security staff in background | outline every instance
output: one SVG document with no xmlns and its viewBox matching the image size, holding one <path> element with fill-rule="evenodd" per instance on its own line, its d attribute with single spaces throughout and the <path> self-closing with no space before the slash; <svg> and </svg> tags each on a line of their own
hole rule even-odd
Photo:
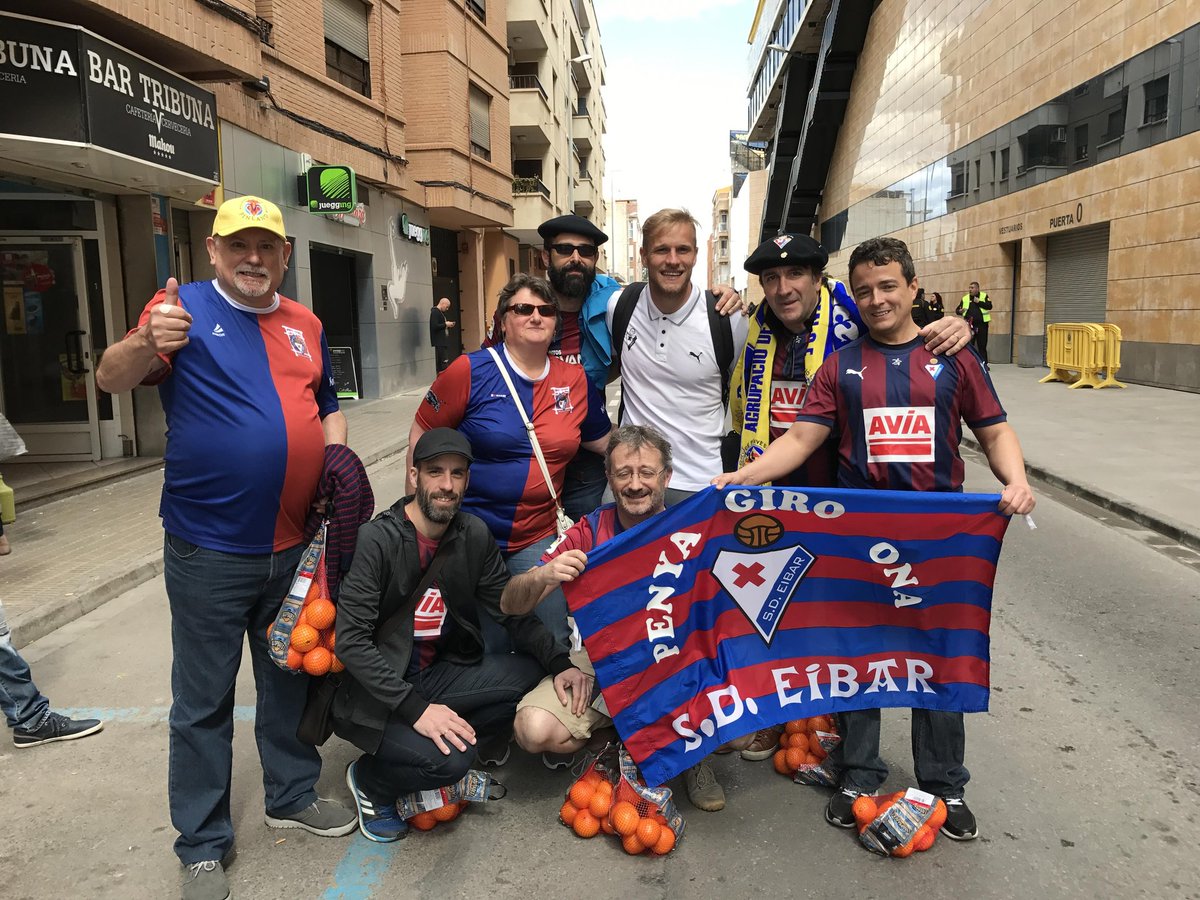
<svg viewBox="0 0 1200 900">
<path fill-rule="evenodd" d="M 429 326 L 431 344 L 435 350 L 436 364 L 436 371 L 440 373 L 448 366 L 451 360 L 450 349 L 450 329 L 456 325 L 456 321 L 451 321 L 446 318 L 446 313 L 451 309 L 451 302 L 449 298 L 443 297 L 432 307 Z"/>
<path fill-rule="evenodd" d="M 958 307 L 957 314 L 967 320 L 974 330 L 974 346 L 986 364 L 988 363 L 987 344 L 992 304 L 986 292 L 981 292 L 979 282 L 972 281 L 969 286 L 969 293 L 963 296 Z"/>
</svg>

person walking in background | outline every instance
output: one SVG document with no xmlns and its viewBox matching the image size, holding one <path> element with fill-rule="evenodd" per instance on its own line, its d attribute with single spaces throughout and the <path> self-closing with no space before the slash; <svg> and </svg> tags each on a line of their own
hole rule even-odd
<svg viewBox="0 0 1200 900">
<path fill-rule="evenodd" d="M 446 313 L 451 309 L 451 302 L 449 298 L 443 297 L 432 307 L 429 324 L 431 345 L 435 350 L 436 370 L 439 374 L 450 364 L 450 330 L 458 322 L 446 319 Z"/>
<path fill-rule="evenodd" d="M 331 361 L 322 322 L 305 306 L 277 294 L 292 251 L 279 208 L 265 199 L 247 196 L 228 200 L 218 210 L 206 247 L 217 278 L 180 286 L 174 278 L 146 306 L 136 328 L 106 351 L 95 376 L 99 388 L 115 394 L 141 384 L 158 385 L 170 435 L 160 513 L 164 523 L 164 575 L 172 619 L 172 704 L 170 712 L 169 798 L 177 855 L 184 866 L 183 900 L 225 900 L 230 894 L 223 866 L 234 848 L 231 791 L 234 690 L 244 642 L 248 636 L 258 695 L 255 730 L 264 776 L 266 825 L 276 828 L 299 828 L 319 836 L 346 836 L 358 826 L 356 813 L 315 793 L 322 762 L 317 748 L 298 739 L 296 732 L 307 697 L 307 681 L 279 668 L 270 658 L 266 631 L 278 612 L 306 546 L 305 527 L 325 465 L 326 445 L 347 443 L 347 424 L 334 392 Z"/>
<path fill-rule="evenodd" d="M 979 282 L 972 281 L 969 286 L 969 292 L 963 296 L 956 313 L 967 320 L 974 330 L 974 346 L 986 365 L 988 364 L 987 344 L 992 304 L 986 292 L 981 292 Z"/>
<path fill-rule="evenodd" d="M 942 295 L 937 292 L 932 292 L 927 295 L 926 307 L 927 306 L 927 314 L 930 322 L 937 321 L 944 317 L 945 313 Z"/>
</svg>

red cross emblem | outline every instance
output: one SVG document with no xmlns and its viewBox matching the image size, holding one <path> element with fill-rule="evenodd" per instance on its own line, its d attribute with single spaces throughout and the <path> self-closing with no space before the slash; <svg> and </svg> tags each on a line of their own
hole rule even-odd
<svg viewBox="0 0 1200 900">
<path fill-rule="evenodd" d="M 765 581 L 761 574 L 765 568 L 762 563 L 756 562 L 752 564 L 740 563 L 733 566 L 732 571 L 735 576 L 735 587 L 742 588 L 748 585 L 761 586 Z"/>
</svg>

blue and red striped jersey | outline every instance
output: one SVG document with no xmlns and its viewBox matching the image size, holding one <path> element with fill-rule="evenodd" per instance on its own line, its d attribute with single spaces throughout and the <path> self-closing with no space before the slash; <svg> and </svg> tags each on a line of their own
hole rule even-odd
<svg viewBox="0 0 1200 900">
<path fill-rule="evenodd" d="M 603 505 L 576 522 L 553 544 L 544 552 L 540 560 L 540 564 L 547 563 L 563 552 L 574 548 L 588 554 L 594 547 L 625 531 L 616 513 L 615 502 Z"/>
<path fill-rule="evenodd" d="M 839 444 L 838 483 L 840 487 L 927 491 L 961 491 L 964 478 L 964 464 L 959 451 L 963 420 L 973 429 L 1006 421 L 1006 415 L 979 355 L 970 346 L 954 356 L 933 356 L 925 349 L 921 337 L 897 346 L 885 345 L 867 337 L 832 354 L 818 370 L 797 419 L 830 426 Z"/>
<path fill-rule="evenodd" d="M 339 409 L 322 322 L 305 306 L 280 296 L 278 307 L 260 314 L 234 304 L 215 289 L 215 282 L 195 282 L 180 286 L 180 304 L 192 317 L 188 344 L 167 360 L 167 368 L 152 374 L 145 383 L 158 383 L 168 429 L 165 474 L 160 513 L 167 531 L 208 549 L 241 554 L 262 554 L 286 549 L 303 542 L 306 519 L 323 469 L 325 440 L 320 419 Z M 140 328 L 166 296 L 161 290 L 145 307 L 139 321 Z"/>
<path fill-rule="evenodd" d="M 475 456 L 463 509 L 484 519 L 502 552 L 516 552 L 556 531 L 555 506 L 508 386 L 487 349 L 460 356 L 437 377 L 415 414 L 417 424 L 426 429 L 442 426 L 456 428 L 469 439 Z M 550 356 L 544 376 L 532 381 L 509 362 L 501 346 L 497 352 L 510 375 L 527 416 L 532 422 L 557 494 L 561 494 L 567 464 L 575 455 L 581 442 L 602 438 L 611 427 L 602 399 L 590 385 L 583 368 Z"/>
</svg>

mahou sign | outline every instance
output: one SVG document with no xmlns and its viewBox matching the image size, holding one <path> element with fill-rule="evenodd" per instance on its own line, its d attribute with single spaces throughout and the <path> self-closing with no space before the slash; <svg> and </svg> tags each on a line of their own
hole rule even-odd
<svg viewBox="0 0 1200 900">
<path fill-rule="evenodd" d="M 215 96 L 164 68 L 139 57 L 79 27 L 0 12 L 0 133 L 70 143 L 87 144 L 132 158 L 215 181 L 220 177 Z"/>
</svg>

